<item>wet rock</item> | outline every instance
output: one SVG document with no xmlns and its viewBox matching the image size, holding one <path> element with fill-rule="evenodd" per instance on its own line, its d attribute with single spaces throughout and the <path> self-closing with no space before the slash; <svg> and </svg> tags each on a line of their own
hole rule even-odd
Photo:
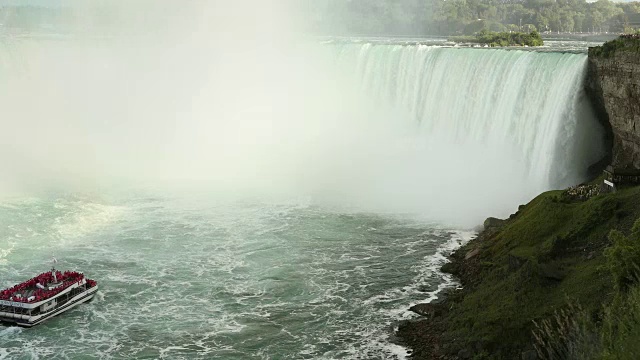
<svg viewBox="0 0 640 360">
<path fill-rule="evenodd" d="M 480 249 L 478 248 L 477 248 L 473 250 L 468 252 L 467 253 L 465 256 L 465 260 L 468 260 L 476 256 L 480 253 Z"/>
<path fill-rule="evenodd" d="M 483 225 L 485 230 L 502 227 L 501 226 L 505 223 L 505 220 L 498 219 L 496 218 L 490 217 L 485 220 Z"/>
<path fill-rule="evenodd" d="M 423 304 L 418 304 L 410 308 L 410 310 L 419 315 L 431 318 L 437 317 L 442 315 L 442 307 L 437 304 L 429 303 L 425 303 Z"/>
<path fill-rule="evenodd" d="M 611 162 L 614 167 L 640 169 L 640 114 L 640 74 L 637 70 L 640 65 L 640 54 L 636 51 L 617 51 L 606 56 L 598 55 L 598 48 L 591 48 L 589 52 L 589 62 L 586 89 L 601 114 L 600 119 L 607 133 L 607 138 L 612 138 L 613 146 L 607 146 L 612 149 Z M 632 48 L 637 45 L 637 40 L 624 39 L 625 46 Z"/>
<path fill-rule="evenodd" d="M 451 289 L 445 289 L 437 296 L 438 297 L 429 303 L 435 305 L 443 304 L 447 299 L 447 297 L 450 293 Z"/>
<path fill-rule="evenodd" d="M 459 276 L 460 272 L 460 268 L 457 263 L 450 262 L 443 265 L 440 270 L 445 273 L 451 274 L 454 275 Z"/>
</svg>

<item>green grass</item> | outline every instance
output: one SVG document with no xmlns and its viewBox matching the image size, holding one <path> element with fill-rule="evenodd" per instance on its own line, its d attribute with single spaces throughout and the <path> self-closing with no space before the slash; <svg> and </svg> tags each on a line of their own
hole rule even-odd
<svg viewBox="0 0 640 360">
<path fill-rule="evenodd" d="M 554 316 L 537 323 L 534 332 L 537 353 L 541 359 L 592 359 L 596 360 L 621 359 L 640 359 L 640 288 L 638 284 L 640 268 L 636 265 L 640 263 L 640 218 L 635 224 L 630 235 L 624 235 L 614 229 L 609 235 L 612 245 L 605 251 L 606 265 L 614 281 L 614 300 L 606 306 L 600 317 L 592 316 L 574 301 L 567 309 L 556 312 Z"/>
<path fill-rule="evenodd" d="M 607 309 L 603 320 L 603 324 L 599 339 L 599 350 L 593 358 L 605 360 L 635 360 L 640 358 L 640 321 L 640 287 L 635 286 L 623 299 Z M 579 344 L 586 347 L 590 344 Z"/>
<path fill-rule="evenodd" d="M 532 201 L 500 230 L 495 236 L 481 244 L 471 243 L 459 253 L 463 256 L 465 252 L 477 246 L 482 248 L 479 258 L 480 268 L 477 283 L 467 285 L 466 295 L 457 301 L 453 301 L 451 311 L 447 315 L 447 338 L 462 348 L 468 348 L 479 342 L 495 358 L 515 358 L 522 350 L 532 346 L 533 320 L 542 321 L 551 317 L 570 303 L 579 303 L 586 313 L 594 315 L 602 312 L 603 305 L 612 301 L 616 292 L 614 281 L 608 268 L 604 250 L 611 244 L 608 235 L 612 228 L 628 234 L 635 220 L 640 217 L 640 186 L 622 190 L 614 194 L 600 195 L 584 202 L 564 202 L 561 191 L 544 193 Z"/>
</svg>

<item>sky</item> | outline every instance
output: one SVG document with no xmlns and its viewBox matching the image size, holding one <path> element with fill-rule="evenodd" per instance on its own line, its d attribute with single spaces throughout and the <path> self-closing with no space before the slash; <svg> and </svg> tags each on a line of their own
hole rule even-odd
<svg viewBox="0 0 640 360">
<path fill-rule="evenodd" d="M 74 0 L 0 0 L 0 6 L 31 6 L 50 7 L 54 7 L 63 6 L 66 4 L 70 4 Z"/>
</svg>

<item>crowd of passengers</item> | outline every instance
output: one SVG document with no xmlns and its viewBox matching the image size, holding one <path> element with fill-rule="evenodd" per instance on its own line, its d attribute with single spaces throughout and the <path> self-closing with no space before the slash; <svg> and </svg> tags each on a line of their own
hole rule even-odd
<svg viewBox="0 0 640 360">
<path fill-rule="evenodd" d="M 13 287 L 0 292 L 0 300 L 7 300 L 16 302 L 29 303 L 38 302 L 56 295 L 74 283 L 80 283 L 85 276 L 81 273 L 73 271 L 66 271 L 64 272 L 56 271 L 56 276 L 58 283 L 62 283 L 63 285 L 51 290 L 47 290 L 46 286 L 55 280 L 51 272 L 46 272 Z M 26 296 L 25 292 L 29 293 L 29 296 Z M 37 290 L 30 290 L 35 287 Z"/>
</svg>

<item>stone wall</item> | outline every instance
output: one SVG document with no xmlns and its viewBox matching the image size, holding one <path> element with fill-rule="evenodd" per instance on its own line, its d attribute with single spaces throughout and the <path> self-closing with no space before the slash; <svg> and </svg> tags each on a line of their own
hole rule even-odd
<svg viewBox="0 0 640 360">
<path fill-rule="evenodd" d="M 640 169 L 640 40 L 631 38 L 615 40 L 603 46 L 589 49 L 589 65 L 586 86 L 587 90 L 600 114 L 600 118 L 604 121 L 612 141 L 612 164 L 615 168 Z"/>
</svg>

